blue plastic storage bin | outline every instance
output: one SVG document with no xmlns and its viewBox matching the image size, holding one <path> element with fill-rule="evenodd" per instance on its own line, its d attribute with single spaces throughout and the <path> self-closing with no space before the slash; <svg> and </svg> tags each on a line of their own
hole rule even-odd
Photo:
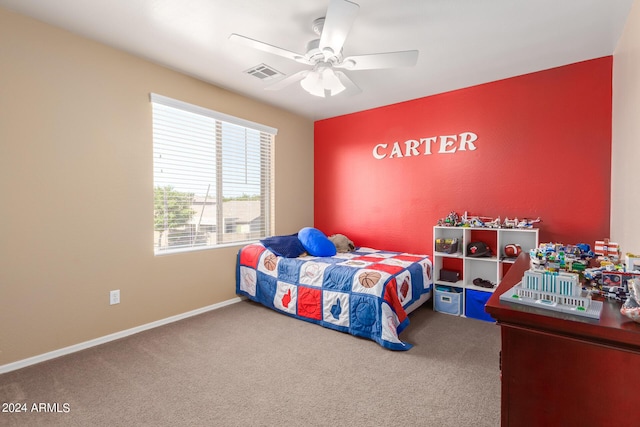
<svg viewBox="0 0 640 427">
<path fill-rule="evenodd" d="M 440 312 L 453 315 L 461 315 L 462 311 L 462 302 L 461 293 L 454 288 L 440 286 L 436 286 L 434 300 L 434 310 Z"/>
<path fill-rule="evenodd" d="M 485 292 L 471 289 L 467 289 L 465 297 L 465 316 L 471 318 L 492 322 L 496 322 L 485 310 L 485 305 L 492 294 L 491 292 Z"/>
</svg>

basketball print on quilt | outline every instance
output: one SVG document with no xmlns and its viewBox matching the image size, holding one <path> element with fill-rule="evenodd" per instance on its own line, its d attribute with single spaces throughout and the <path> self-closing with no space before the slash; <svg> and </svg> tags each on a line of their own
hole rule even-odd
<svg viewBox="0 0 640 427">
<path fill-rule="evenodd" d="M 361 285 L 366 288 L 373 288 L 379 281 L 382 275 L 378 272 L 372 271 L 366 271 L 358 276 L 358 280 Z"/>
<path fill-rule="evenodd" d="M 384 271 L 364 269 L 359 271 L 355 275 L 352 282 L 352 292 L 362 293 L 375 295 L 379 297 L 382 295 L 384 284 L 390 276 L 390 274 Z"/>
<path fill-rule="evenodd" d="M 269 271 L 273 271 L 276 269 L 277 265 L 277 256 L 272 253 L 268 253 L 265 257 L 263 261 L 263 264 L 265 268 Z"/>
<path fill-rule="evenodd" d="M 269 250 L 265 250 L 261 256 L 260 261 L 258 264 L 257 269 L 261 272 L 273 277 L 278 277 L 278 268 L 279 258 Z"/>
</svg>

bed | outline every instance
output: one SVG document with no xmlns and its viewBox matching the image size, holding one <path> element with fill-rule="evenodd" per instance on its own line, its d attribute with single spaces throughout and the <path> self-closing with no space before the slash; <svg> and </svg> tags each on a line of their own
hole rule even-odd
<svg viewBox="0 0 640 427">
<path fill-rule="evenodd" d="M 432 294 L 432 262 L 428 256 L 379 250 L 361 247 L 352 252 L 342 253 L 324 257 L 304 255 L 296 257 L 279 256 L 261 243 L 246 245 L 237 253 L 236 290 L 238 294 L 284 314 L 329 328 L 372 340 L 384 347 L 393 350 L 408 350 L 413 346 L 399 339 L 399 335 L 409 324 L 409 313 L 430 299 Z"/>
</svg>

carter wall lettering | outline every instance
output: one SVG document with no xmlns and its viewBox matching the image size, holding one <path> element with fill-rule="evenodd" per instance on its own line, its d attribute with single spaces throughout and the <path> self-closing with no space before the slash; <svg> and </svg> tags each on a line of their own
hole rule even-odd
<svg viewBox="0 0 640 427">
<path fill-rule="evenodd" d="M 477 149 L 475 142 L 479 138 L 474 132 L 463 132 L 458 135 L 446 135 L 415 139 L 410 139 L 401 143 L 397 141 L 390 145 L 385 143 L 375 145 L 372 151 L 373 157 L 379 160 L 387 158 L 398 158 L 432 154 L 432 146 L 434 146 L 433 150 L 438 154 L 453 154 L 459 151 L 473 151 Z"/>
</svg>

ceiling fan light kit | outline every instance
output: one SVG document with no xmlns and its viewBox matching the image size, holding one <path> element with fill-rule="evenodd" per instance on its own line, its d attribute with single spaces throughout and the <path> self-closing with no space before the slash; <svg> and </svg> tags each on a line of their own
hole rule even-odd
<svg viewBox="0 0 640 427">
<path fill-rule="evenodd" d="M 312 95 L 322 97 L 333 96 L 343 92 L 346 88 L 342 83 L 334 71 L 329 63 L 321 62 L 300 81 L 302 88 Z"/>
<path fill-rule="evenodd" d="M 345 73 L 334 69 L 343 69 L 351 71 L 377 69 L 416 65 L 419 51 L 415 50 L 350 56 L 343 58 L 342 49 L 359 9 L 359 5 L 347 0 L 331 0 L 325 17 L 314 20 L 312 30 L 321 37 L 311 41 L 307 44 L 307 51 L 304 55 L 236 34 L 231 34 L 229 39 L 263 51 L 293 60 L 300 63 L 313 66 L 313 70 L 303 70 L 288 76 L 264 88 L 268 90 L 279 90 L 298 81 L 303 89 L 314 96 L 323 97 L 330 97 L 344 92 L 351 95 L 362 91 Z"/>
</svg>

